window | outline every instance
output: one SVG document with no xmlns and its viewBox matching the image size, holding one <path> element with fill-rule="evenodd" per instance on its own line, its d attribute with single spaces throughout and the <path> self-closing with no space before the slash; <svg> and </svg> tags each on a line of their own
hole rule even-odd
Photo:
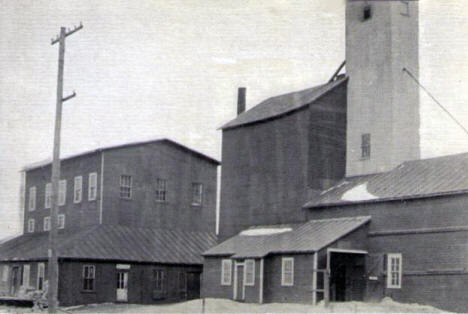
<svg viewBox="0 0 468 314">
<path fill-rule="evenodd" d="M 255 282 L 255 260 L 251 259 L 247 260 L 245 260 L 245 264 L 244 281 L 246 286 L 254 286 Z"/>
<path fill-rule="evenodd" d="M 121 175 L 120 180 L 120 198 L 125 199 L 131 199 L 132 195 L 132 177 L 128 175 Z"/>
<path fill-rule="evenodd" d="M 82 176 L 78 176 L 74 178 L 74 203 L 80 203 L 82 199 Z"/>
<path fill-rule="evenodd" d="M 203 195 L 203 185 L 200 183 L 192 183 L 192 205 L 196 206 L 200 206 L 202 205 Z"/>
<path fill-rule="evenodd" d="M 51 208 L 51 197 L 52 187 L 51 183 L 47 183 L 45 187 L 45 208 Z"/>
<path fill-rule="evenodd" d="M 43 290 L 44 286 L 45 270 L 45 264 L 43 263 L 38 263 L 37 280 L 37 289 L 39 290 Z"/>
<path fill-rule="evenodd" d="M 168 199 L 166 199 L 167 194 L 166 185 L 166 180 L 157 178 L 159 179 L 156 180 L 156 192 L 155 190 L 156 201 L 160 202 L 164 202 Z"/>
<path fill-rule="evenodd" d="M 164 271 L 162 270 L 153 269 L 153 286 L 154 290 L 159 291 L 163 291 L 164 285 Z"/>
<path fill-rule="evenodd" d="M 400 14 L 406 16 L 410 16 L 409 5 L 409 1 L 400 1 Z"/>
<path fill-rule="evenodd" d="M 364 21 L 370 19 L 372 15 L 371 5 L 370 7 L 370 5 L 366 5 L 364 8 L 363 15 L 363 19 Z"/>
<path fill-rule="evenodd" d="M 36 206 L 36 187 L 31 187 L 29 190 L 29 210 L 31 211 L 35 210 Z"/>
<path fill-rule="evenodd" d="M 29 233 L 30 233 L 34 232 L 35 224 L 35 220 L 33 219 L 29 219 L 28 222 L 28 227 L 27 229 Z"/>
<path fill-rule="evenodd" d="M 402 254 L 398 253 L 391 253 L 387 255 L 387 288 L 401 288 L 402 270 Z"/>
<path fill-rule="evenodd" d="M 83 290 L 86 291 L 94 291 L 95 281 L 95 266 L 93 265 L 84 265 L 83 268 L 82 278 L 83 280 Z"/>
<path fill-rule="evenodd" d="M 284 286 L 293 286 L 294 284 L 294 258 L 290 257 L 284 258 L 282 258 L 282 266 L 281 285 Z"/>
<path fill-rule="evenodd" d="M 4 265 L 3 267 L 2 280 L 3 282 L 7 282 L 8 280 L 9 271 L 9 267 L 8 265 Z"/>
<path fill-rule="evenodd" d="M 59 185 L 59 194 L 58 205 L 61 206 L 65 205 L 66 201 L 66 186 L 67 184 L 66 180 L 60 180 Z"/>
<path fill-rule="evenodd" d="M 49 231 L 51 228 L 51 219 L 49 215 L 48 217 L 44 217 L 43 224 L 43 230 L 45 231 Z"/>
<path fill-rule="evenodd" d="M 25 287 L 29 287 L 30 281 L 30 266 L 29 264 L 25 264 L 24 266 L 23 264 L 22 284 Z"/>
<path fill-rule="evenodd" d="M 222 260 L 221 279 L 221 285 L 231 285 L 232 265 L 232 261 L 229 259 L 224 259 Z"/>
<path fill-rule="evenodd" d="M 89 201 L 96 200 L 97 192 L 97 173 L 91 173 L 89 174 L 88 191 L 88 199 Z"/>
<path fill-rule="evenodd" d="M 370 159 L 371 151 L 370 133 L 366 133 L 361 135 L 361 158 L 364 159 Z"/>
<path fill-rule="evenodd" d="M 58 224 L 58 229 L 64 229 L 65 225 L 65 216 L 64 214 L 60 214 L 59 216 L 58 214 L 58 219 L 57 226 Z"/>
</svg>

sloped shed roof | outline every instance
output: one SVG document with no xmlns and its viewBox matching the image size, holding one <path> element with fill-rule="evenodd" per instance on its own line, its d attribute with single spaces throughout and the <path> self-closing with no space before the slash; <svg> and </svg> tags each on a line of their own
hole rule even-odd
<svg viewBox="0 0 468 314">
<path fill-rule="evenodd" d="M 346 178 L 333 187 L 316 196 L 303 206 L 307 208 L 373 202 L 385 201 L 397 199 L 408 199 L 462 193 L 468 192 L 468 174 L 465 169 L 468 169 L 468 153 L 405 162 L 396 168 L 388 172 L 364 176 Z"/>
<path fill-rule="evenodd" d="M 148 262 L 178 264 L 202 264 L 202 252 L 216 244 L 216 238 L 213 233 L 205 232 L 193 232 L 177 230 L 149 229 L 138 229 L 121 226 L 103 225 L 97 225 L 72 234 L 60 234 L 58 241 L 58 258 L 105 260 L 136 262 Z M 0 245 L 0 260 L 36 260 L 47 259 L 48 239 L 48 233 L 32 233 L 22 235 Z"/>
<path fill-rule="evenodd" d="M 204 256 L 229 256 L 233 258 L 261 258 L 270 254 L 289 253 L 300 253 L 315 252 L 329 245 L 370 221 L 370 216 L 361 216 L 359 217 L 352 217 L 316 220 L 312 220 L 302 224 L 286 225 L 279 226 L 281 230 L 290 227 L 290 231 L 266 235 L 244 235 L 242 232 L 203 253 Z M 256 229 L 275 229 L 271 226 L 257 226 Z"/>
<path fill-rule="evenodd" d="M 242 113 L 232 120 L 221 127 L 223 129 L 228 129 L 265 120 L 283 115 L 301 108 L 312 103 L 336 87 L 347 81 L 347 77 L 343 77 L 331 82 L 321 85 L 303 90 L 269 98 L 252 108 Z"/>
</svg>

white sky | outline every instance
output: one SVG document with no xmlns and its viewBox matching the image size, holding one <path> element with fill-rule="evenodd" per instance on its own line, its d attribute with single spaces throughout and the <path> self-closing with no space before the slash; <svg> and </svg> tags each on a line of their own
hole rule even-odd
<svg viewBox="0 0 468 314">
<path fill-rule="evenodd" d="M 158 137 L 168 137 L 220 159 L 221 135 L 217 128 L 235 116 L 237 86 L 246 86 L 248 108 L 268 97 L 324 83 L 344 59 L 344 0 L 235 0 L 164 0 L 116 1 L 0 0 L 0 238 L 20 232 L 19 209 L 20 168 L 26 164 L 48 158 L 52 151 L 57 69 L 57 45 L 50 46 L 50 39 L 58 33 L 60 26 L 70 27 L 82 21 L 85 29 L 67 38 L 66 44 L 64 96 L 76 90 L 78 96 L 65 104 L 63 113 L 62 156 L 107 145 Z M 465 0 L 420 0 L 420 81 L 468 128 L 468 89 L 465 81 L 468 71 L 468 8 Z M 421 143 L 423 158 L 468 151 L 468 137 L 425 95 L 421 94 Z"/>
</svg>

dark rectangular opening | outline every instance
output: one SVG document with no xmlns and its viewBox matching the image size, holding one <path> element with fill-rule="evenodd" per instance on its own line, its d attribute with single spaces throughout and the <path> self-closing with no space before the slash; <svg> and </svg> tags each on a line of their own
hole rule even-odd
<svg viewBox="0 0 468 314">
<path fill-rule="evenodd" d="M 370 5 L 366 5 L 364 8 L 363 17 L 364 21 L 370 19 L 372 14 L 371 7 Z"/>
</svg>

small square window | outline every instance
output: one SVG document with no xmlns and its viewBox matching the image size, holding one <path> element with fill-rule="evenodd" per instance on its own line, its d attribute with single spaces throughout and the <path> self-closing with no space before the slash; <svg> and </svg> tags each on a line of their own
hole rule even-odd
<svg viewBox="0 0 468 314">
<path fill-rule="evenodd" d="M 91 201 L 96 200 L 97 194 L 97 173 L 94 172 L 89 174 L 88 185 L 88 200 Z"/>
<path fill-rule="evenodd" d="M 156 181 L 156 186 L 155 195 L 156 201 L 160 202 L 164 202 L 167 201 L 167 188 L 166 190 L 167 185 L 167 181 L 163 179 L 159 179 L 159 177 Z"/>
<path fill-rule="evenodd" d="M 35 220 L 31 218 L 31 219 L 28 220 L 28 232 L 30 233 L 34 232 L 35 226 Z"/>
<path fill-rule="evenodd" d="M 195 206 L 200 206 L 202 205 L 203 197 L 203 185 L 200 183 L 192 183 L 192 205 Z"/>
<path fill-rule="evenodd" d="M 84 291 L 94 291 L 95 283 L 95 266 L 93 265 L 84 265 L 83 268 L 82 278 L 83 282 L 82 281 L 83 286 L 82 286 Z"/>
<path fill-rule="evenodd" d="M 282 266 L 281 285 L 284 286 L 293 286 L 294 284 L 294 258 L 290 257 L 284 257 L 286 258 L 282 258 Z"/>
<path fill-rule="evenodd" d="M 232 275 L 232 260 L 228 259 L 224 259 L 222 260 L 221 271 L 221 285 L 231 285 Z"/>
<path fill-rule="evenodd" d="M 366 5 L 364 8 L 363 13 L 363 19 L 364 21 L 370 19 L 372 16 L 372 10 L 370 5 Z"/>
<path fill-rule="evenodd" d="M 48 217 L 44 217 L 43 224 L 43 230 L 46 231 L 50 231 L 51 227 L 51 223 L 50 216 L 46 216 Z"/>
<path fill-rule="evenodd" d="M 370 159 L 371 153 L 371 137 L 369 133 L 366 133 L 361 135 L 361 158 L 364 159 Z"/>
<path fill-rule="evenodd" d="M 132 177 L 128 175 L 121 175 L 120 180 L 120 198 L 125 199 L 131 199 L 132 197 Z"/>
<path fill-rule="evenodd" d="M 82 176 L 78 176 L 74 178 L 74 203 L 80 203 L 82 199 Z"/>
<path fill-rule="evenodd" d="M 388 254 L 387 255 L 387 288 L 401 288 L 402 272 L 402 254 L 400 253 L 390 253 Z"/>
<path fill-rule="evenodd" d="M 36 187 L 34 186 L 29 189 L 29 209 L 30 211 L 34 211 L 36 207 Z"/>
<path fill-rule="evenodd" d="M 255 284 L 255 260 L 251 259 L 247 259 L 249 260 L 245 260 L 245 264 L 244 281 L 246 286 L 254 286 Z"/>
</svg>

